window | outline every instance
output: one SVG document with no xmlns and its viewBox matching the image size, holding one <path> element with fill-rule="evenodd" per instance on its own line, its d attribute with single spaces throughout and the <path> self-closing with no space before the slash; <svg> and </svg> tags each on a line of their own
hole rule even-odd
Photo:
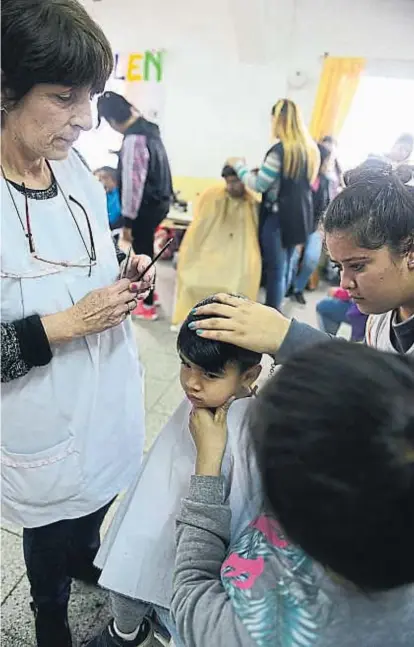
<svg viewBox="0 0 414 647">
<path fill-rule="evenodd" d="M 402 132 L 414 133 L 414 79 L 397 79 L 365 76 L 362 79 L 343 129 L 339 138 L 339 157 L 344 169 L 352 168 L 365 160 L 369 154 L 381 154 L 390 149 L 393 143 Z"/>
</svg>

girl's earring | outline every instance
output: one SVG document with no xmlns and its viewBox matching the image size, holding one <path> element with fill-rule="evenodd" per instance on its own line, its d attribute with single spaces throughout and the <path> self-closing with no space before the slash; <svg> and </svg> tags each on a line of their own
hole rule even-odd
<svg viewBox="0 0 414 647">
<path fill-rule="evenodd" d="M 258 387 L 257 385 L 253 387 L 249 387 L 250 395 L 252 397 L 257 397 Z"/>
</svg>

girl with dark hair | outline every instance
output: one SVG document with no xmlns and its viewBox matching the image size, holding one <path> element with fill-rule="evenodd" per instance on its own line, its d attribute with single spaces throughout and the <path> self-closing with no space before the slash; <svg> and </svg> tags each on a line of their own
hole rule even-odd
<svg viewBox="0 0 414 647">
<path fill-rule="evenodd" d="M 24 556 L 33 599 L 38 647 L 70 647 L 72 643 L 67 614 L 72 577 L 96 583 L 100 572 L 92 565 L 100 543 L 100 526 L 113 498 L 130 483 L 141 460 L 144 440 L 144 418 L 140 384 L 141 375 L 133 330 L 126 317 L 136 306 L 140 293 L 147 293 L 154 275 L 151 271 L 143 283 L 133 283 L 151 259 L 136 256 L 121 275 L 109 229 L 104 191 L 72 147 L 81 132 L 92 128 L 91 96 L 102 92 L 113 67 L 112 50 L 103 32 L 76 0 L 2 0 L 1 193 L 1 284 L 2 474 L 3 517 L 23 528 Z M 125 386 L 125 380 L 134 385 L 133 394 Z"/>
<path fill-rule="evenodd" d="M 234 168 L 248 188 L 263 195 L 260 214 L 259 232 L 266 278 L 266 304 L 274 308 L 279 308 L 291 283 L 295 258 L 294 252 L 297 245 L 304 245 L 313 230 L 314 222 L 311 186 L 317 177 L 320 165 L 318 149 L 304 123 L 299 109 L 295 103 L 287 99 L 281 99 L 272 107 L 272 137 L 275 142 L 267 154 L 261 168 L 257 171 L 250 171 L 242 160 L 235 158 L 228 160 L 228 164 Z"/>
<path fill-rule="evenodd" d="M 329 206 L 323 221 L 326 245 L 331 258 L 340 267 L 341 287 L 347 290 L 361 312 L 368 315 L 366 339 L 368 344 L 378 349 L 414 355 L 414 188 L 405 185 L 399 176 L 399 170 L 393 171 L 390 165 L 380 160 L 369 160 L 360 167 L 346 174 L 347 187 Z M 196 324 L 202 336 L 238 344 L 248 348 L 276 354 L 281 361 L 300 348 L 330 337 L 294 320 L 290 320 L 264 306 L 225 295 L 217 295 L 217 303 L 201 308 L 204 319 Z"/>
<path fill-rule="evenodd" d="M 227 502 L 221 467 L 227 436 L 226 422 L 203 409 L 194 413 L 190 427 L 197 450 L 196 470 L 182 505 L 177 524 L 177 555 L 171 611 L 183 644 L 193 647 L 224 645 L 228 647 L 270 647 L 285 645 L 291 647 L 410 647 L 414 642 L 414 525 L 412 512 L 414 493 L 414 366 L 413 359 L 343 342 L 311 347 L 288 361 L 261 391 L 251 410 L 250 427 L 266 502 L 263 513 L 249 524 L 238 541 L 228 542 L 231 512 Z"/>
<path fill-rule="evenodd" d="M 171 172 L 167 154 L 157 125 L 147 120 L 123 96 L 107 90 L 98 100 L 98 124 L 103 117 L 113 129 L 124 136 L 122 147 L 119 153 L 118 173 L 120 184 L 121 203 L 124 226 L 124 239 L 131 242 L 135 253 L 152 257 L 154 250 L 154 237 L 156 229 L 168 213 L 173 195 Z M 158 318 L 156 307 L 158 299 L 152 291 L 144 301 L 140 301 L 132 314 L 138 318 L 152 321 Z"/>
</svg>

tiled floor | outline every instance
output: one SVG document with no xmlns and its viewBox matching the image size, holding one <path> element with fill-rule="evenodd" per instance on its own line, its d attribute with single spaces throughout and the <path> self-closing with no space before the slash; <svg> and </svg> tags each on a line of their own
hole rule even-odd
<svg viewBox="0 0 414 647">
<path fill-rule="evenodd" d="M 141 360 L 145 368 L 145 400 L 147 416 L 147 434 L 146 447 L 148 448 L 180 400 L 182 395 L 178 379 L 179 365 L 175 350 L 176 334 L 170 331 L 169 319 L 171 315 L 174 291 L 174 272 L 169 264 L 159 266 L 158 272 L 159 282 L 157 286 L 164 308 L 163 316 L 156 322 L 135 324 Z M 23 559 L 21 541 L 21 531 L 4 522 L 1 532 L 1 644 L 7 647 L 34 647 L 35 642 L 32 617 L 29 607 L 29 592 Z M 70 606 L 70 620 L 78 645 L 82 645 L 104 625 L 108 616 L 107 595 L 100 590 L 88 588 L 75 581 Z M 287 304 L 285 313 L 315 325 L 315 303 L 320 298 L 321 292 L 308 295 L 308 304 L 307 308 Z"/>
</svg>

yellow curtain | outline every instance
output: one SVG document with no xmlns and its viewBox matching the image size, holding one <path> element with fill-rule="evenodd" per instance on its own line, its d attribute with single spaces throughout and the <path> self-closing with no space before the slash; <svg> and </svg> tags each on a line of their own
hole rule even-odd
<svg viewBox="0 0 414 647">
<path fill-rule="evenodd" d="M 325 59 L 311 121 L 310 131 L 316 142 L 327 135 L 338 136 L 343 126 L 356 92 L 365 63 L 365 58 L 354 58 L 332 57 L 327 56 Z"/>
</svg>

